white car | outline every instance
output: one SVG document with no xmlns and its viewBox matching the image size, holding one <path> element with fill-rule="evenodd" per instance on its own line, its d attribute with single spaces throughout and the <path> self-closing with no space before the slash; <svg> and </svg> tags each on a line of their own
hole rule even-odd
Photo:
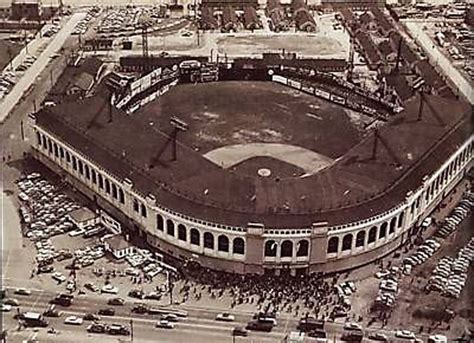
<svg viewBox="0 0 474 343">
<path fill-rule="evenodd" d="M 384 278 L 389 275 L 390 275 L 390 271 L 386 270 L 383 270 L 375 273 L 376 278 L 380 279 Z"/>
<path fill-rule="evenodd" d="M 119 290 L 118 288 L 113 286 L 114 285 L 106 285 L 101 289 L 101 293 L 114 294 L 118 294 Z"/>
<path fill-rule="evenodd" d="M 416 338 L 414 333 L 408 330 L 398 330 L 395 332 L 395 336 L 399 338 L 410 339 L 414 339 Z"/>
<path fill-rule="evenodd" d="M 74 325 L 82 325 L 83 321 L 83 319 L 79 317 L 75 316 L 69 316 L 65 318 L 64 322 L 65 324 Z"/>
<path fill-rule="evenodd" d="M 66 277 L 59 272 L 56 272 L 51 275 L 52 278 L 60 283 L 64 282 L 65 280 L 66 282 Z"/>
<path fill-rule="evenodd" d="M 2 303 L 1 312 L 7 312 L 11 311 L 12 307 L 12 305 L 7 304 L 3 304 Z"/>
<path fill-rule="evenodd" d="M 170 322 L 166 320 L 160 320 L 160 321 L 156 323 L 156 327 L 159 328 L 173 329 L 174 327 L 174 323 Z"/>
<path fill-rule="evenodd" d="M 216 319 L 218 321 L 233 322 L 235 319 L 234 315 L 233 315 L 229 313 L 225 312 L 226 313 L 221 313 L 217 314 Z"/>
<path fill-rule="evenodd" d="M 353 330 L 362 331 L 362 327 L 358 323 L 352 322 L 346 322 L 344 325 L 344 329 L 347 330 Z"/>
</svg>

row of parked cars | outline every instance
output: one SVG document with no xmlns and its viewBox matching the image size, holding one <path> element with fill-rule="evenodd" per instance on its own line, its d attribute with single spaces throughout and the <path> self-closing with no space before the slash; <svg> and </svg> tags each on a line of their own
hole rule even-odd
<svg viewBox="0 0 474 343">
<path fill-rule="evenodd" d="M 142 270 L 145 275 L 150 278 L 154 277 L 160 273 L 165 269 L 162 262 L 164 257 L 161 254 L 152 252 L 147 249 L 140 249 L 136 248 L 134 252 L 126 256 L 125 259 L 129 264 L 133 268 L 137 270 Z"/>
<path fill-rule="evenodd" d="M 440 242 L 434 239 L 428 239 L 423 242 L 411 256 L 407 257 L 403 260 L 404 265 L 408 265 L 415 266 L 423 264 L 439 250 L 441 246 Z"/>
<path fill-rule="evenodd" d="M 78 22 L 75 27 L 72 33 L 74 35 L 82 35 L 86 33 L 89 26 L 91 20 L 95 17 L 99 15 L 101 11 L 99 7 L 95 6 L 90 9 L 89 10 L 85 18 Z"/>
<path fill-rule="evenodd" d="M 389 269 L 381 270 L 374 274 L 377 278 L 381 280 L 379 284 L 379 290 L 376 298 L 374 302 L 374 309 L 383 309 L 392 308 L 395 304 L 397 293 L 398 293 L 399 281 L 401 275 L 399 266 L 393 266 Z"/>
<path fill-rule="evenodd" d="M 58 192 L 54 186 L 44 179 L 37 173 L 32 173 L 17 182 L 19 193 L 19 198 L 21 202 L 20 213 L 23 223 L 23 227 L 27 237 L 34 241 L 44 240 L 56 235 L 62 234 L 71 230 L 74 226 L 66 214 L 81 207 L 71 200 L 64 194 Z"/>
<path fill-rule="evenodd" d="M 15 68 L 15 71 L 20 73 L 24 72 L 31 67 L 36 60 L 37 59 L 36 56 L 32 55 L 27 55 L 22 63 Z"/>
<path fill-rule="evenodd" d="M 61 29 L 60 20 L 61 19 L 57 18 L 55 19 L 54 19 L 52 24 L 50 25 L 45 25 L 42 30 L 42 35 L 45 37 L 50 37 L 57 33 Z"/>
<path fill-rule="evenodd" d="M 470 214 L 474 205 L 474 193 L 470 192 L 466 192 L 465 194 L 458 204 L 453 210 L 446 218 L 439 229 L 434 236 L 440 238 L 445 239 L 450 235 L 457 229 L 459 224 Z"/>
<path fill-rule="evenodd" d="M 440 292 L 444 296 L 458 299 L 462 291 L 466 284 L 468 270 L 474 258 L 474 238 L 472 238 L 467 245 L 459 250 L 456 257 L 445 257 L 440 260 L 433 271 L 427 286 L 427 290 L 432 290 Z"/>
<path fill-rule="evenodd" d="M 0 99 L 1 99 L 10 92 L 13 87 L 16 83 L 17 82 L 17 78 L 16 74 L 12 71 L 4 71 L 0 76 Z"/>
<path fill-rule="evenodd" d="M 153 27 L 161 23 L 167 14 L 167 9 L 166 5 L 159 5 L 161 6 L 145 7 L 137 7 L 129 6 L 110 10 L 98 25 L 97 30 L 98 33 L 111 33 L 115 34 L 120 33 L 131 33 L 142 29 L 142 18 L 145 18 L 148 27 Z"/>
</svg>

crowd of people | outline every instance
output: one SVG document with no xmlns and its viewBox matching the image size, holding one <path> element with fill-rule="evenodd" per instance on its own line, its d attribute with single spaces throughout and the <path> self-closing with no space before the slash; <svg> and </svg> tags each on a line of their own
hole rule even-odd
<svg viewBox="0 0 474 343">
<path fill-rule="evenodd" d="M 201 300 L 203 292 L 212 298 L 231 297 L 231 308 L 244 304 L 255 304 L 259 312 L 274 313 L 286 312 L 301 316 L 311 315 L 320 318 L 329 318 L 335 305 L 341 305 L 339 296 L 335 287 L 339 277 L 325 278 L 320 274 L 315 274 L 292 276 L 283 273 L 279 276 L 271 275 L 244 275 L 212 270 L 191 262 L 183 264 L 179 270 L 182 283 L 180 291 L 184 300 L 192 297 L 196 300 Z"/>
</svg>

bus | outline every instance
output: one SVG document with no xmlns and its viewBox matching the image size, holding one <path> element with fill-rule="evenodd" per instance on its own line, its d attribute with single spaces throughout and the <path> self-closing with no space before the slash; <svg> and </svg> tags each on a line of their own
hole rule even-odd
<svg viewBox="0 0 474 343">
<path fill-rule="evenodd" d="M 25 326 L 30 327 L 44 327 L 48 326 L 48 323 L 40 313 L 32 312 L 27 312 L 23 314 L 22 314 L 21 318 L 22 318 L 25 324 Z"/>
</svg>

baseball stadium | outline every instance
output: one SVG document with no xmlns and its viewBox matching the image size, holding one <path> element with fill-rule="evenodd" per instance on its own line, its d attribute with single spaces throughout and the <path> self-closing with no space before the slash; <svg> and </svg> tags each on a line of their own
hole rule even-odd
<svg viewBox="0 0 474 343">
<path fill-rule="evenodd" d="M 287 273 L 336 272 L 367 264 L 392 252 L 415 234 L 418 226 L 472 166 L 473 143 L 471 107 L 458 98 L 419 93 L 405 101 L 401 110 L 335 81 L 326 73 L 310 68 L 273 63 L 240 63 L 228 61 L 211 64 L 195 58 L 169 63 L 130 81 L 113 72 L 104 77 L 92 96 L 44 108 L 30 116 L 26 130 L 32 149 L 32 155 L 90 198 L 96 205 L 126 225 L 131 232 L 156 249 L 179 259 L 192 261 L 213 269 L 239 273 Z"/>
</svg>

